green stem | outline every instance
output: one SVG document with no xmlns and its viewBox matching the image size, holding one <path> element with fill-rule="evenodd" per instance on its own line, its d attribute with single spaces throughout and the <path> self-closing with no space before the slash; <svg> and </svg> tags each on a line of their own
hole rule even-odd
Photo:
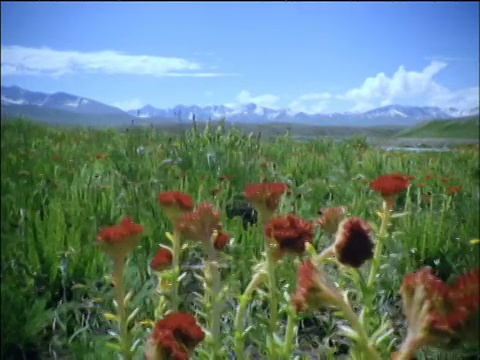
<svg viewBox="0 0 480 360">
<path fill-rule="evenodd" d="M 383 214 L 379 232 L 377 235 L 377 239 L 376 243 L 369 276 L 367 282 L 367 288 L 371 291 L 374 282 L 378 271 L 378 269 L 381 263 L 381 258 L 384 242 L 384 241 L 388 235 L 388 229 L 387 229 L 390 218 L 390 212 L 387 208 L 385 202 L 384 203 L 382 214 Z"/>
<path fill-rule="evenodd" d="M 291 359 L 293 351 L 294 341 L 297 330 L 297 313 L 295 309 L 291 303 L 288 307 L 288 314 L 284 346 L 283 352 L 286 359 Z"/>
<path fill-rule="evenodd" d="M 209 243 L 207 251 L 208 253 L 208 259 L 205 265 L 205 302 L 210 310 L 208 315 L 209 319 L 209 329 L 211 336 L 211 359 L 219 359 L 222 357 L 220 351 L 220 341 L 221 333 L 220 331 L 222 306 L 219 298 L 221 291 L 221 282 L 218 261 L 218 256 L 217 251 L 213 248 L 213 243 Z"/>
<path fill-rule="evenodd" d="M 246 314 L 247 307 L 251 300 L 253 293 L 260 285 L 265 279 L 266 275 L 265 269 L 259 269 L 253 276 L 250 282 L 244 292 L 240 297 L 239 306 L 237 310 L 234 322 L 235 336 L 235 349 L 236 357 L 240 360 L 246 359 L 245 355 L 243 330 L 245 326 Z"/>
<path fill-rule="evenodd" d="M 273 343 L 273 338 L 277 327 L 278 311 L 278 293 L 276 275 L 275 273 L 276 267 L 275 268 L 276 262 L 274 256 L 274 249 L 266 238 L 265 243 L 266 263 L 268 278 L 269 300 L 270 313 L 269 324 L 269 332 L 272 339 L 272 345 Z M 272 360 L 277 359 L 276 353 L 276 349 L 273 344 L 272 348 Z"/>
<path fill-rule="evenodd" d="M 128 331 L 127 317 L 125 305 L 124 301 L 125 299 L 125 291 L 123 278 L 124 274 L 125 266 L 125 258 L 117 259 L 114 263 L 113 277 L 115 288 L 115 298 L 117 305 L 117 314 L 119 323 L 122 352 L 125 360 L 132 360 L 132 354 L 130 350 L 132 345 L 131 342 L 130 335 Z"/>
<path fill-rule="evenodd" d="M 381 357 L 370 343 L 369 338 L 364 328 L 360 322 L 357 316 L 349 306 L 341 297 L 338 302 L 338 306 L 342 313 L 344 318 L 349 322 L 352 328 L 358 335 L 358 340 L 359 344 L 363 349 L 367 359 L 370 360 L 381 360 Z"/>
<path fill-rule="evenodd" d="M 418 349 L 422 346 L 422 342 L 417 339 L 409 332 L 407 335 L 400 348 L 396 355 L 395 360 L 410 360 L 414 359 L 415 354 Z"/>
<path fill-rule="evenodd" d="M 178 298 L 178 291 L 179 283 L 178 279 L 180 275 L 180 268 L 181 246 L 181 237 L 179 233 L 175 230 L 173 234 L 172 261 L 172 266 L 174 273 L 172 288 L 170 294 L 170 303 L 172 311 L 177 311 L 179 303 Z"/>
</svg>

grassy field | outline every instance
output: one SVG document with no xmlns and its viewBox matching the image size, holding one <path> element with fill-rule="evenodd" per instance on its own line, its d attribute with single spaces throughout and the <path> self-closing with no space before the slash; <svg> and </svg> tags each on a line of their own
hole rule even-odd
<svg viewBox="0 0 480 360">
<path fill-rule="evenodd" d="M 396 135 L 397 137 L 428 138 L 444 138 L 467 139 L 479 139 L 480 135 L 480 126 L 479 128 L 480 121 L 478 116 L 473 117 L 469 117 L 461 119 L 447 120 L 435 120 L 420 124 L 414 127 L 403 130 Z"/>
<path fill-rule="evenodd" d="M 317 219 L 319 208 L 347 206 L 349 216 L 358 216 L 373 224 L 380 223 L 376 212 L 381 208 L 381 197 L 369 188 L 368 181 L 386 173 L 400 172 L 416 177 L 406 194 L 399 199 L 399 210 L 407 215 L 392 220 L 375 275 L 372 321 L 379 323 L 383 315 L 394 330 L 378 348 L 385 360 L 399 346 L 406 332 L 405 319 L 400 308 L 399 290 L 404 275 L 429 264 L 445 282 L 479 266 L 479 245 L 470 241 L 480 237 L 479 146 L 462 147 L 448 153 L 414 153 L 388 152 L 368 145 L 361 137 L 339 141 L 321 140 L 299 143 L 285 135 L 266 143 L 255 134 L 245 135 L 234 129 L 206 128 L 171 137 L 156 129 L 146 128 L 138 131 L 112 130 L 97 131 L 51 128 L 22 121 L 2 123 L 1 146 L 1 218 L 1 289 L 2 359 L 114 359 L 116 350 L 106 345 L 115 326 L 104 314 L 113 312 L 113 289 L 109 278 L 112 268 L 111 262 L 98 245 L 97 234 L 106 226 L 117 224 L 127 215 L 145 228 L 140 244 L 131 255 L 126 270 L 125 283 L 133 292 L 130 308 L 138 307 L 133 336 L 138 341 L 134 359 L 143 359 L 143 349 L 150 332 L 157 301 L 156 279 L 149 265 L 161 245 L 170 245 L 165 233 L 173 230 L 156 197 L 164 191 L 182 191 L 192 196 L 196 203 L 211 202 L 221 209 L 224 228 L 234 236 L 221 255 L 222 283 L 228 285 L 222 299 L 221 338 L 217 339 L 224 351 L 222 358 L 234 359 L 234 319 L 240 297 L 252 277 L 254 265 L 263 259 L 264 229 L 259 225 L 244 229 L 241 218 L 226 218 L 224 208 L 242 195 L 245 185 L 264 181 L 289 183 L 295 199 L 282 202 L 281 214 L 292 211 L 308 220 Z M 346 359 L 353 343 L 338 330 L 345 322 L 328 309 L 295 317 L 293 354 L 284 354 L 284 359 Z M 257 292 L 247 310 L 244 339 L 248 359 L 268 359 L 266 340 L 272 293 Z M 190 243 L 180 259 L 186 274 L 179 288 L 180 308 L 194 313 L 202 325 L 206 324 L 208 311 L 194 293 L 203 293 L 202 282 L 196 277 L 205 256 L 201 247 Z M 284 339 L 291 319 L 289 298 L 295 291 L 297 267 L 294 258 L 287 258 L 276 267 L 279 307 L 277 337 Z M 427 347 L 416 354 L 418 359 L 478 359 L 477 346 L 451 346 L 448 352 Z M 355 282 L 332 266 L 327 271 L 340 285 L 355 290 Z M 313 245 L 318 252 L 333 240 L 326 232 L 316 229 Z M 197 347 L 194 358 L 208 358 L 209 343 L 204 342 Z M 357 274 L 369 275 L 370 264 L 365 264 Z M 361 299 L 351 299 L 354 310 L 359 308 Z M 461 190 L 451 195 L 448 188 L 461 185 Z M 470 120 L 468 133 L 479 124 Z M 219 181 L 220 176 L 230 176 L 230 181 Z"/>
</svg>

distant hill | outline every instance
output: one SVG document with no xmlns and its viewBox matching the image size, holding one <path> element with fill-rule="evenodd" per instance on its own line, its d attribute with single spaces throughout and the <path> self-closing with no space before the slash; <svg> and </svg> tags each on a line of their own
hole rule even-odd
<svg viewBox="0 0 480 360">
<path fill-rule="evenodd" d="M 396 134 L 396 137 L 413 138 L 436 138 L 479 139 L 480 135 L 480 128 L 479 126 L 480 122 L 478 114 L 477 116 L 473 116 L 450 120 L 435 120 L 426 122 L 410 128 L 405 129 Z"/>
</svg>

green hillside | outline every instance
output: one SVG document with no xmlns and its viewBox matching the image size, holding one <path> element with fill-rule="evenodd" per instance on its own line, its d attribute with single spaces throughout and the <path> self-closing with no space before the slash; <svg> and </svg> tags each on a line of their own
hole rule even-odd
<svg viewBox="0 0 480 360">
<path fill-rule="evenodd" d="M 468 117 L 450 120 L 437 120 L 429 121 L 407 129 L 403 130 L 396 135 L 396 137 L 423 138 L 446 138 L 469 139 L 478 139 L 480 130 L 479 125 L 479 117 L 478 116 Z"/>
</svg>

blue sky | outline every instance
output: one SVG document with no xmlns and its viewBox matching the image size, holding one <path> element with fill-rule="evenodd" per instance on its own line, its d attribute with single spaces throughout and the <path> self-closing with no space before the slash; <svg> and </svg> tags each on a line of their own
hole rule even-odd
<svg viewBox="0 0 480 360">
<path fill-rule="evenodd" d="M 178 104 L 192 105 L 223 104 L 232 105 L 253 102 L 263 106 L 311 112 L 361 111 L 388 104 L 449 106 L 465 108 L 479 105 L 479 2 L 371 3 L 366 2 L 338 3 L 275 2 L 175 3 L 87 3 L 1 2 L 1 78 L 3 86 L 16 85 L 32 90 L 47 92 L 64 91 L 128 109 L 150 104 L 156 107 L 172 107 Z"/>
</svg>

